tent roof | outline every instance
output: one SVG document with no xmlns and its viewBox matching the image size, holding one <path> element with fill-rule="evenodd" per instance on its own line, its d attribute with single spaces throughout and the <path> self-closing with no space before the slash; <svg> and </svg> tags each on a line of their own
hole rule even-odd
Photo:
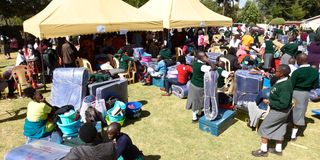
<svg viewBox="0 0 320 160">
<path fill-rule="evenodd" d="M 163 19 L 163 28 L 180 28 L 206 26 L 232 26 L 232 19 L 228 17 L 219 14 L 212 11 L 206 7 L 198 0 L 150 0 L 139 9 L 162 19 Z"/>
<path fill-rule="evenodd" d="M 49 38 L 62 36 L 97 33 L 104 32 L 111 32 L 123 30 L 133 31 L 146 30 L 162 30 L 162 20 L 159 19 L 144 13 L 136 8 L 120 0 L 53 0 L 45 9 L 33 17 L 25 21 L 23 25 L 24 27 L 24 31 L 41 38 Z"/>
</svg>

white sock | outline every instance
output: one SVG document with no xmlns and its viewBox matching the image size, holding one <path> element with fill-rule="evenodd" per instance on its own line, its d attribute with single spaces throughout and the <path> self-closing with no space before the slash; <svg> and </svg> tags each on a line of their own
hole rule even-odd
<svg viewBox="0 0 320 160">
<path fill-rule="evenodd" d="M 292 133 L 291 137 L 292 139 L 296 138 L 296 135 L 298 131 L 298 128 L 294 128 L 292 129 Z"/>
<path fill-rule="evenodd" d="M 197 116 L 198 111 L 194 111 L 196 112 L 192 112 L 192 120 L 197 120 L 198 119 Z"/>
<path fill-rule="evenodd" d="M 268 151 L 267 144 L 268 143 L 261 143 L 261 147 L 260 150 L 264 151 L 262 152 L 267 152 Z"/>
<path fill-rule="evenodd" d="M 277 143 L 275 149 L 277 152 L 282 152 L 282 143 Z"/>
</svg>

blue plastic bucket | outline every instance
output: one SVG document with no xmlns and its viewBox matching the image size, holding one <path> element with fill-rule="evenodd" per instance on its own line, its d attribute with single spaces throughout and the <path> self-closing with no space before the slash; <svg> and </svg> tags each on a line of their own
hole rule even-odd
<svg viewBox="0 0 320 160">
<path fill-rule="evenodd" d="M 62 114 L 58 115 L 60 118 L 62 124 L 69 124 L 73 123 L 76 116 L 76 112 L 73 110 L 69 110 L 71 111 L 64 113 L 66 114 Z"/>
<path fill-rule="evenodd" d="M 142 104 L 139 102 L 129 102 L 127 103 L 126 114 L 127 114 L 132 117 L 138 117 L 135 115 L 139 114 L 140 115 Z M 131 108 L 127 107 L 130 105 L 134 106 Z"/>
<path fill-rule="evenodd" d="M 61 130 L 64 135 L 71 135 L 77 133 L 78 133 L 78 131 L 81 125 L 80 119 L 77 121 L 75 121 L 71 123 L 67 124 L 63 124 L 58 121 L 57 124 L 58 126 Z"/>
</svg>

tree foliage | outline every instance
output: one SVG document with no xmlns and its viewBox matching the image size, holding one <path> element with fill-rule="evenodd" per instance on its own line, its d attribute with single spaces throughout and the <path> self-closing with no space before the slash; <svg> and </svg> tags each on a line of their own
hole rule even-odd
<svg viewBox="0 0 320 160">
<path fill-rule="evenodd" d="M 244 7 L 241 12 L 240 21 L 244 23 L 249 24 L 251 23 L 256 24 L 260 22 L 262 22 L 262 17 L 260 11 L 255 3 L 251 1 L 247 1 Z"/>
<path fill-rule="evenodd" d="M 318 0 L 257 0 L 259 9 L 261 10 L 262 14 L 266 16 L 265 18 L 269 19 L 269 20 L 276 17 L 281 17 L 287 20 L 301 20 L 315 16 L 319 15 L 320 13 L 320 1 Z M 270 15 L 268 16 L 265 15 Z"/>
</svg>

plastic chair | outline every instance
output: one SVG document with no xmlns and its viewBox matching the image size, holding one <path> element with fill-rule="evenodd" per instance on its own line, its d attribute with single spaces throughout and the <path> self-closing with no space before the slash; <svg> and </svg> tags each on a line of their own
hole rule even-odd
<svg viewBox="0 0 320 160">
<path fill-rule="evenodd" d="M 178 57 L 183 55 L 183 52 L 181 48 L 180 47 L 176 47 L 175 49 L 176 55 L 176 60 L 178 60 Z"/>
<path fill-rule="evenodd" d="M 120 73 L 118 74 L 120 78 L 121 77 L 125 78 L 127 79 L 129 84 L 134 83 L 135 83 L 135 75 L 137 71 L 135 62 L 131 63 L 133 62 L 129 61 L 128 66 L 127 72 L 125 73 Z"/>
<path fill-rule="evenodd" d="M 119 60 L 117 58 L 113 57 L 113 59 L 116 63 L 116 64 L 115 68 L 119 68 Z"/>
<path fill-rule="evenodd" d="M 225 63 L 226 67 L 226 71 L 230 72 L 231 70 L 231 65 L 230 61 L 226 58 L 224 57 L 220 57 L 219 60 Z"/>
<path fill-rule="evenodd" d="M 14 80 L 17 85 L 17 89 L 18 89 L 19 96 L 22 96 L 22 88 L 23 86 L 28 87 L 32 86 L 32 77 L 31 73 L 26 65 L 20 65 L 15 67 L 14 67 L 12 71 L 12 76 Z"/>
<path fill-rule="evenodd" d="M 93 73 L 92 67 L 90 63 L 87 59 L 83 58 L 78 58 L 75 60 L 76 66 L 81 67 L 83 67 L 88 69 L 89 73 Z"/>
<path fill-rule="evenodd" d="M 214 46 L 208 49 L 209 54 L 210 53 L 221 53 L 220 47 L 218 46 Z"/>
</svg>

